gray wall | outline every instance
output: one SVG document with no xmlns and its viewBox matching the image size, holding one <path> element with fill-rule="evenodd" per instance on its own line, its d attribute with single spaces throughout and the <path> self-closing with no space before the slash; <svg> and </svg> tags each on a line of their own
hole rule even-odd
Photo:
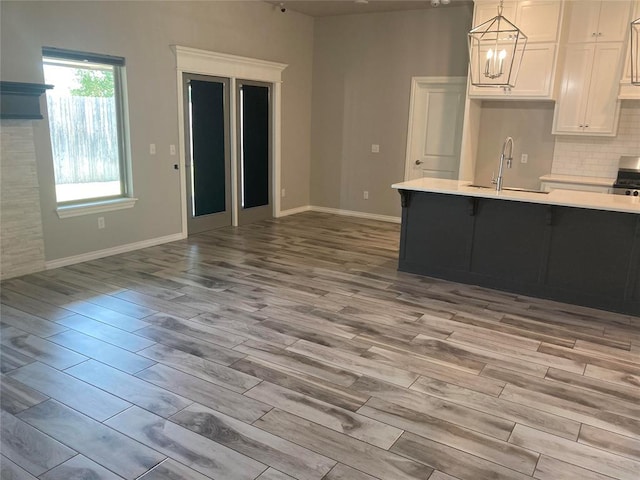
<svg viewBox="0 0 640 480">
<path fill-rule="evenodd" d="M 514 140 L 513 169 L 504 169 L 504 186 L 537 189 L 540 185 L 539 177 L 550 173 L 554 155 L 555 137 L 551 134 L 554 106 L 554 102 L 496 101 L 482 101 L 478 146 L 476 161 L 475 183 L 489 186 L 492 172 L 498 173 L 498 162 L 505 137 L 512 136 Z M 528 154 L 528 163 L 522 164 L 519 159 L 523 153 Z"/>
<path fill-rule="evenodd" d="M 81 2 L 47 1 L 43 2 L 1 1 L 1 77 L 3 81 L 42 82 L 41 47 L 48 46 L 124 56 L 127 62 L 131 144 L 133 168 L 134 193 L 139 200 L 133 209 L 104 213 L 106 229 L 97 230 L 97 214 L 60 220 L 56 215 L 55 189 L 47 121 L 35 122 L 35 138 L 40 188 L 46 259 L 52 260 L 178 233 L 181 229 L 181 207 L 179 175 L 172 167 L 179 157 L 169 156 L 169 144 L 178 144 L 175 57 L 168 45 L 175 44 L 290 64 L 283 74 L 282 125 L 282 186 L 288 194 L 281 204 L 283 210 L 309 204 L 312 48 L 313 44 L 313 18 L 291 12 L 283 15 L 271 5 L 261 2 L 179 2 L 111 1 Z M 148 154 L 150 143 L 156 143 L 158 155 L 152 156 Z"/>
<path fill-rule="evenodd" d="M 403 181 L 411 76 L 467 76 L 467 33 L 471 25 L 472 7 L 471 3 L 425 10 L 320 18 L 315 21 L 312 108 L 311 205 L 395 216 L 400 216 L 399 194 L 390 188 L 391 183 Z M 380 144 L 380 154 L 371 154 L 371 144 Z M 363 200 L 363 190 L 369 191 L 369 200 Z"/>
</svg>

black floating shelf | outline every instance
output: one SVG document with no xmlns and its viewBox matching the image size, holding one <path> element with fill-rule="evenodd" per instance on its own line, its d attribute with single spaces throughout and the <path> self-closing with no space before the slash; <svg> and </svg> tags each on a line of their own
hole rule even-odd
<svg viewBox="0 0 640 480">
<path fill-rule="evenodd" d="M 0 81 L 0 119 L 42 119 L 43 117 L 40 111 L 40 104 L 39 97 L 48 89 L 53 88 L 53 85 L 17 82 Z"/>
</svg>

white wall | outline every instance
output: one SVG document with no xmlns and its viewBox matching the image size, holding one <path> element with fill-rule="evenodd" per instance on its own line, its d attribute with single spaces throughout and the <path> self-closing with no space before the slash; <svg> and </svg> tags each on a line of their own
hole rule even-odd
<svg viewBox="0 0 640 480">
<path fill-rule="evenodd" d="M 59 219 L 55 211 L 56 205 L 51 151 L 47 121 L 34 122 L 34 131 L 46 260 L 54 260 L 175 234 L 181 232 L 181 210 L 179 172 L 172 168 L 178 157 L 169 156 L 169 144 L 178 144 L 178 120 L 175 61 L 170 45 L 175 44 L 290 64 L 283 74 L 282 101 L 282 186 L 288 192 L 280 207 L 288 209 L 309 204 L 311 94 L 313 19 L 291 11 L 284 15 L 271 5 L 261 2 L 242 1 L 190 2 L 105 1 L 85 2 L 48 1 L 40 2 L 4 1 L 0 3 L 1 25 L 0 75 L 3 81 L 42 83 L 41 48 L 47 46 L 123 56 L 127 63 L 127 69 L 134 195 L 140 199 L 132 209 L 104 213 L 107 228 L 98 231 L 96 215 Z M 156 143 L 158 155 L 149 156 L 149 143 Z"/>
</svg>

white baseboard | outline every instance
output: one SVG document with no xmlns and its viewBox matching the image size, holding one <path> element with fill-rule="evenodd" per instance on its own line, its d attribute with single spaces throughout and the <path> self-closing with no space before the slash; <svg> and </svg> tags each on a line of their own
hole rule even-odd
<svg viewBox="0 0 640 480">
<path fill-rule="evenodd" d="M 187 238 L 181 233 L 170 235 L 132 243 L 101 250 L 94 251 L 83 254 L 58 259 L 45 262 L 45 269 L 49 270 L 56 268 L 88 261 L 109 256 L 167 243 Z"/>
<path fill-rule="evenodd" d="M 311 211 L 334 214 L 338 215 L 347 216 L 351 216 L 361 218 L 376 220 L 394 223 L 401 223 L 401 217 L 397 217 L 384 215 L 375 214 L 363 212 L 339 209 L 325 207 L 315 206 L 310 206 L 309 209 Z"/>
<path fill-rule="evenodd" d="M 298 207 L 291 209 L 285 210 L 283 211 L 281 210 L 278 215 L 278 218 L 282 217 L 296 214 L 306 212 L 311 210 L 311 206 L 307 205 L 306 206 Z"/>
<path fill-rule="evenodd" d="M 87 253 L 44 262 L 46 271 L 47 270 L 75 264 L 127 252 L 171 242 L 186 238 L 186 234 L 181 233 L 151 239 Z M 310 211 L 377 220 L 394 223 L 400 223 L 402 218 L 396 217 L 355 211 L 307 205 L 279 212 L 279 217 L 287 216 Z"/>
</svg>

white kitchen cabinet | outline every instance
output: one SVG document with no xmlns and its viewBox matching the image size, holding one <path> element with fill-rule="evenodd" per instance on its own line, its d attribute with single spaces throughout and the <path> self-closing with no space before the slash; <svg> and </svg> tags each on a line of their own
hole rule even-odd
<svg viewBox="0 0 640 480">
<path fill-rule="evenodd" d="M 469 94 L 470 98 L 504 99 L 511 97 L 521 99 L 546 99 L 551 98 L 556 53 L 557 47 L 555 43 L 549 44 L 528 44 L 520 68 L 515 87 L 494 88 L 480 87 L 469 85 Z"/>
<path fill-rule="evenodd" d="M 563 190 L 582 191 L 598 193 L 611 193 L 611 188 L 604 187 L 600 186 L 589 185 L 583 184 L 563 183 L 557 182 L 541 182 L 541 191 L 545 192 L 549 192 L 558 189 Z"/>
<path fill-rule="evenodd" d="M 474 21 L 473 23 L 474 27 L 479 25 L 498 15 L 498 7 L 501 2 L 493 0 L 489 0 L 487 1 L 477 1 L 475 5 L 474 17 Z M 516 2 L 504 2 L 503 7 L 503 16 L 513 23 L 515 23 L 516 15 Z"/>
<path fill-rule="evenodd" d="M 541 191 L 548 192 L 558 189 L 564 190 L 583 191 L 599 193 L 611 193 L 614 180 L 594 177 L 559 175 L 550 174 L 540 177 L 541 183 Z"/>
<path fill-rule="evenodd" d="M 630 42 L 626 41 L 625 45 L 624 56 L 625 63 L 624 72 L 620 84 L 620 88 L 619 99 L 640 99 L 640 86 L 632 85 L 631 82 L 631 61 Z M 633 20 L 640 18 L 640 0 L 636 0 L 634 3 L 634 9 L 630 19 Z"/>
<path fill-rule="evenodd" d="M 526 0 L 528 1 L 518 1 L 516 13 L 516 24 L 528 37 L 528 43 L 547 42 L 556 42 L 558 38 L 563 2 L 556 0 Z"/>
<path fill-rule="evenodd" d="M 526 46 L 515 87 L 483 87 L 469 86 L 469 97 L 487 99 L 553 99 L 553 87 L 557 57 L 557 43 L 561 21 L 563 0 L 522 0 L 515 2 L 504 2 L 503 15 L 518 26 L 528 38 Z M 478 1 L 475 8 L 474 25 L 478 25 L 496 16 L 498 1 Z"/>
<path fill-rule="evenodd" d="M 564 63 L 560 90 L 554 114 L 553 134 L 570 134 L 615 136 L 619 115 L 620 103 L 617 99 L 622 43 L 591 43 L 573 44 L 565 46 Z"/>
<path fill-rule="evenodd" d="M 535 42 L 548 43 L 557 41 L 563 4 L 562 0 L 522 0 L 515 2 L 505 2 L 503 6 L 503 16 L 518 27 L 527 37 L 529 43 Z M 474 21 L 474 27 L 495 17 L 498 13 L 499 1 L 494 0 L 482 1 L 476 2 Z"/>
<path fill-rule="evenodd" d="M 602 42 L 622 42 L 626 39 L 629 26 L 629 18 L 632 1 L 628 0 L 609 0 L 599 1 L 571 0 L 566 2 L 566 10 L 565 15 L 567 19 L 565 30 L 567 43 Z"/>
</svg>

